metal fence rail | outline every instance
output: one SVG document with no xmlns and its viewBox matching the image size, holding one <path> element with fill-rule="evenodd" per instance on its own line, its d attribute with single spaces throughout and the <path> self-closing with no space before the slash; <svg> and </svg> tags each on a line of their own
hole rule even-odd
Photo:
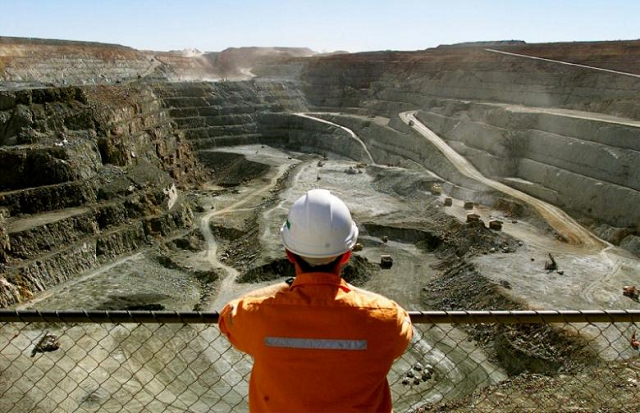
<svg viewBox="0 0 640 413">
<path fill-rule="evenodd" d="M 514 324 L 590 322 L 591 323 L 640 322 L 640 310 L 525 310 L 521 311 L 408 311 L 413 324 L 464 324 L 487 323 Z M 160 323 L 167 324 L 174 323 L 185 324 L 218 323 L 219 313 L 213 312 L 140 311 L 88 311 L 82 310 L 74 311 L 0 310 L 0 322 L 35 322 L 64 323 Z"/>
<path fill-rule="evenodd" d="M 118 412 L 123 411 L 174 412 L 247 411 L 248 378 L 251 370 L 251 358 L 233 350 L 217 328 L 218 313 L 200 312 L 97 311 L 26 311 L 0 310 L 0 412 Z M 640 411 L 640 343 L 635 339 L 636 323 L 640 321 L 640 310 L 611 310 L 607 311 L 480 311 L 409 312 L 415 328 L 414 340 L 403 356 L 395 362 L 388 376 L 396 411 L 477 411 L 496 412 L 519 411 Z"/>
</svg>

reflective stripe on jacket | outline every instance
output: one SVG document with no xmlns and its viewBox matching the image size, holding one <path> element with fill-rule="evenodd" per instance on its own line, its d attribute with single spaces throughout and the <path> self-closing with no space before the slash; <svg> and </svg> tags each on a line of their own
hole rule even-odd
<svg viewBox="0 0 640 413">
<path fill-rule="evenodd" d="M 406 311 L 390 299 L 350 286 L 337 275 L 324 273 L 299 274 L 291 286 L 284 283 L 256 291 L 231 302 L 222 310 L 219 323 L 221 331 L 236 348 L 251 355 L 254 360 L 249 392 L 249 404 L 251 412 L 307 412 L 327 411 L 390 412 L 392 408 L 390 390 L 386 377 L 394 359 L 402 355 L 412 337 L 411 323 Z"/>
</svg>

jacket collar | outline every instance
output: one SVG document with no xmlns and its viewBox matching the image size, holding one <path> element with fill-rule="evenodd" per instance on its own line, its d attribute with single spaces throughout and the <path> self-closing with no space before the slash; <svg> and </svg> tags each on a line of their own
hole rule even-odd
<svg viewBox="0 0 640 413">
<path fill-rule="evenodd" d="M 351 291 L 345 280 L 339 275 L 330 273 L 312 272 L 310 273 L 303 273 L 296 275 L 290 289 L 307 285 L 332 285 L 338 287 L 346 292 Z"/>
</svg>

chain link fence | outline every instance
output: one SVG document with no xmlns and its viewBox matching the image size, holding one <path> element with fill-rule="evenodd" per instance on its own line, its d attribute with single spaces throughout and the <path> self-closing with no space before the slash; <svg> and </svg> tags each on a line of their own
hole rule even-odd
<svg viewBox="0 0 640 413">
<path fill-rule="evenodd" d="M 640 361 L 635 323 L 640 322 L 640 311 L 577 311 L 453 312 L 410 312 L 415 329 L 414 340 L 403 356 L 396 361 L 388 376 L 396 411 L 430 412 L 455 411 L 510 412 L 515 411 L 551 411 L 640 412 Z M 0 412 L 199 412 L 246 411 L 251 358 L 232 349 L 217 327 L 217 314 L 192 312 L 46 312 L 1 310 L 0 315 Z"/>
</svg>

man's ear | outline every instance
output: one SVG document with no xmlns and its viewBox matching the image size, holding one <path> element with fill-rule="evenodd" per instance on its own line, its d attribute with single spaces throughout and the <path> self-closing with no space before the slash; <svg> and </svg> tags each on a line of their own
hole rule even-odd
<svg viewBox="0 0 640 413">
<path fill-rule="evenodd" d="M 349 251 L 343 254 L 340 259 L 340 265 L 346 265 L 352 255 L 352 251 L 350 249 Z"/>
<path fill-rule="evenodd" d="M 289 261 L 290 262 L 293 264 L 296 264 L 296 259 L 294 254 L 290 251 L 286 249 L 286 254 Z"/>
</svg>

